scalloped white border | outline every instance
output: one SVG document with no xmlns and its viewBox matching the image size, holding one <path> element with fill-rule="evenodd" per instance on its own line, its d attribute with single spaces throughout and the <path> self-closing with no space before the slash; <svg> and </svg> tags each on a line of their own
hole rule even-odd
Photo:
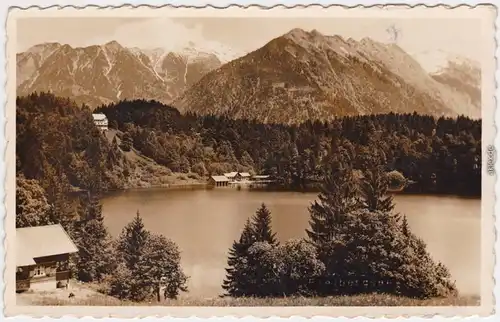
<svg viewBox="0 0 500 322">
<path fill-rule="evenodd" d="M 82 317 L 86 320 L 89 316 L 100 317 L 144 318 L 149 320 L 159 317 L 190 317 L 194 318 L 218 316 L 225 319 L 239 317 L 250 319 L 257 317 L 268 317 L 273 319 L 277 316 L 299 319 L 305 316 L 317 319 L 330 319 L 324 315 L 341 316 L 344 321 L 349 316 L 361 320 L 383 316 L 388 317 L 413 317 L 441 319 L 445 316 L 449 317 L 474 319 L 480 313 L 476 307 L 472 312 L 463 307 L 457 308 L 434 308 L 430 307 L 416 308 L 387 308 L 383 307 L 357 308 L 297 307 L 255 307 L 251 308 L 231 307 L 226 308 L 206 307 L 72 307 L 17 307 L 13 312 L 11 303 L 5 306 L 7 299 L 4 292 L 0 292 L 0 298 L 4 309 L 2 313 L 10 315 L 24 314 L 8 320 L 20 320 L 31 319 L 25 315 L 41 317 L 59 317 L 63 316 Z M 225 8 L 229 6 L 250 8 L 263 7 L 267 9 L 283 7 L 291 8 L 296 7 L 342 5 L 352 7 L 370 7 L 390 4 L 417 7 L 427 6 L 432 8 L 443 3 L 438 1 L 363 1 L 336 3 L 324 1 L 309 3 L 291 0 L 275 1 L 245 1 L 211 1 L 208 11 Z M 0 123 L 7 140 L 2 140 L 0 144 L 6 143 L 7 150 L 3 144 L 0 149 L 4 157 L 2 159 L 4 167 L 0 167 L 0 174 L 4 177 L 4 182 L 12 176 L 12 158 L 15 148 L 15 139 L 11 135 L 15 130 L 15 123 L 9 117 L 6 122 Z M 126 5 L 143 8 L 153 6 L 164 6 L 166 2 L 150 1 L 146 4 L 138 1 L 132 1 L 121 3 L 111 0 L 97 0 L 92 3 L 85 1 L 72 1 L 61 5 L 70 11 L 75 11 L 66 7 L 81 8 L 88 5 L 92 7 L 108 7 L 104 10 L 108 13 L 114 8 Z M 46 1 L 3 0 L 0 4 L 2 15 L 6 22 L 8 8 L 13 6 L 22 9 L 36 6 L 44 10 L 58 5 Z M 6 61 L 6 51 L 0 57 L 0 65 L 6 66 L 1 75 L 0 82 L 6 85 L 0 95 L 6 103 L 8 98 L 4 89 L 10 89 L 9 93 L 15 92 L 15 86 L 7 81 L 6 72 L 9 68 Z M 169 1 L 169 5 L 196 8 L 206 8 L 207 3 L 199 1 Z M 487 3 L 479 1 L 446 1 L 447 8 L 474 6 Z M 0 248 L 0 258 L 5 259 L 9 257 L 5 249 L 11 247 L 9 241 L 10 237 L 6 238 L 4 220 L 2 224 L 1 236 L 5 247 Z M 4 186 L 0 185 L 0 190 L 8 199 L 6 203 L 12 204 L 13 194 L 8 191 L 4 191 Z M 493 140 L 498 150 L 499 138 L 491 132 L 488 139 Z M 483 131 L 483 158 L 485 158 L 485 150 L 488 143 Z M 484 87 L 493 85 L 484 82 L 484 71 L 483 73 L 483 102 L 485 101 L 484 92 Z M 498 285 L 494 285 L 494 298 L 498 300 Z M 497 123 L 500 114 L 494 109 L 495 121 L 493 125 Z M 0 261 L 0 269 L 9 270 L 6 266 L 4 261 Z M 8 288 L 3 278 L 0 284 L 4 290 Z M 493 120 L 483 111 L 483 120 Z M 5 212 L 6 207 L 0 207 L 3 218 L 6 219 Z M 495 181 L 495 197 L 500 184 Z M 483 254 L 491 253 L 491 249 L 482 249 Z M 495 98 L 498 93 L 497 84 L 495 76 Z M 482 232 L 491 227 L 485 226 L 483 219 Z M 500 242 L 496 240 L 496 228 L 495 231 L 495 247 Z M 497 13 L 495 27 L 498 25 L 499 18 Z M 494 279 L 498 277 L 498 270 L 495 270 Z M 498 32 L 495 28 L 496 34 L 496 43 L 498 43 Z M 498 68 L 495 60 L 494 68 L 497 73 Z M 3 29 L 5 40 L 8 32 Z M 492 189 L 484 185 L 483 179 L 483 195 L 485 188 Z M 498 313 L 498 303 L 494 309 Z M 498 172 L 499 166 L 495 164 L 495 168 Z M 489 315 L 489 311 L 481 313 Z M 8 47 L 1 47 L 4 51 Z M 10 220 L 6 220 L 7 226 Z M 25 309 L 20 312 L 19 308 Z M 497 52 L 495 47 L 495 58 Z"/>
</svg>

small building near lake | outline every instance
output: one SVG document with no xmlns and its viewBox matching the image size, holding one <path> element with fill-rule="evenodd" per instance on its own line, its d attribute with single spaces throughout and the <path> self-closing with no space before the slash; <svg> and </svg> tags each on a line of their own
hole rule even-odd
<svg viewBox="0 0 500 322">
<path fill-rule="evenodd" d="M 102 131 L 107 131 L 108 129 L 108 120 L 105 114 L 99 113 L 95 113 L 97 114 L 92 114 L 93 119 L 96 126 L 97 127 Z"/>
<path fill-rule="evenodd" d="M 229 179 L 225 176 L 211 176 L 209 179 L 209 185 L 216 187 L 228 186 L 229 184 Z"/>
<path fill-rule="evenodd" d="M 234 180 L 238 174 L 238 172 L 230 172 L 228 173 L 224 173 L 224 176 L 230 180 Z"/>
<path fill-rule="evenodd" d="M 249 180 L 251 177 L 250 173 L 246 172 L 240 172 L 236 174 L 235 179 L 238 180 Z"/>
<path fill-rule="evenodd" d="M 70 280 L 69 255 L 79 251 L 73 241 L 60 224 L 52 225 L 20 228 L 16 228 L 16 292 L 31 290 L 49 290 L 67 286 Z"/>
</svg>

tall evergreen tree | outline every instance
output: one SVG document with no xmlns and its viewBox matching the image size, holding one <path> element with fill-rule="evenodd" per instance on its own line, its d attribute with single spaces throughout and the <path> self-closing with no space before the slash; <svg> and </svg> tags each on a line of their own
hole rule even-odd
<svg viewBox="0 0 500 322">
<path fill-rule="evenodd" d="M 76 266 L 78 279 L 85 282 L 94 281 L 100 281 L 104 276 L 112 271 L 114 262 L 111 238 L 104 224 L 104 218 L 102 214 L 102 207 L 97 196 L 90 196 L 84 200 L 86 208 L 82 219 L 75 224 L 75 233 L 79 251 L 78 253 Z"/>
<path fill-rule="evenodd" d="M 143 255 L 145 246 L 150 233 L 145 228 L 141 217 L 139 211 L 137 211 L 136 215 L 131 223 L 127 224 L 122 231 L 117 242 L 117 250 L 128 269 L 133 270 Z"/>
<path fill-rule="evenodd" d="M 131 223 L 125 226 L 118 240 L 116 249 L 118 262 L 116 272 L 112 277 L 110 284 L 110 295 L 135 301 L 142 301 L 155 295 L 159 300 L 160 288 L 161 286 L 165 287 L 164 292 L 164 297 L 176 297 L 180 291 L 187 290 L 186 285 L 187 277 L 183 272 L 180 266 L 180 254 L 177 245 L 163 236 L 152 234 L 144 228 L 144 225 L 138 211 L 136 216 Z"/>
<path fill-rule="evenodd" d="M 252 219 L 252 228 L 256 241 L 261 242 L 266 242 L 270 244 L 270 245 L 274 245 L 278 244 L 276 237 L 276 233 L 273 233 L 271 225 L 272 218 L 271 213 L 264 203 L 262 203 L 261 207 L 258 209 Z"/>
<path fill-rule="evenodd" d="M 382 165 L 375 164 L 365 171 L 363 178 L 361 181 L 361 192 L 363 199 L 364 207 L 370 211 L 381 211 L 387 213 L 391 213 L 394 208 L 394 204 L 392 195 L 388 195 L 388 190 L 389 184 L 387 175 Z"/>
<path fill-rule="evenodd" d="M 310 217 L 310 229 L 306 230 L 308 236 L 312 243 L 321 248 L 322 244 L 329 242 L 342 222 L 342 217 L 351 212 L 359 208 L 358 191 L 354 178 L 353 172 L 351 168 L 337 161 L 329 173 L 326 177 L 317 200 L 309 207 Z"/>
<path fill-rule="evenodd" d="M 355 183 L 353 170 L 349 167 L 342 164 L 342 162 L 336 161 L 329 172 L 318 196 L 319 201 L 315 201 L 309 208 L 310 216 L 310 229 L 305 229 L 309 239 L 316 248 L 318 254 L 318 258 L 324 263 L 325 267 L 324 275 L 317 279 L 317 291 L 321 294 L 326 294 L 333 291 L 333 286 L 339 277 L 338 275 L 342 270 L 341 266 L 344 265 L 338 261 L 334 252 L 335 247 L 334 242 L 338 238 L 340 234 L 345 234 L 345 229 L 346 217 L 355 210 L 359 209 L 360 205 L 358 197 L 358 189 Z"/>
<path fill-rule="evenodd" d="M 234 241 L 232 247 L 229 251 L 228 262 L 228 268 L 226 268 L 226 277 L 223 282 L 222 287 L 228 295 L 235 296 L 242 296 L 246 294 L 246 286 L 248 285 L 247 276 L 244 275 L 243 266 L 243 260 L 248 256 L 248 250 L 256 240 L 252 225 L 249 219 L 247 219 L 240 237 L 238 241 Z"/>
</svg>

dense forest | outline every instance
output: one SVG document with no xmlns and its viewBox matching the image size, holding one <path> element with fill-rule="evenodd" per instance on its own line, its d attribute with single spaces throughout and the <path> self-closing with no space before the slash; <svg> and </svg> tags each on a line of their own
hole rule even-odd
<svg viewBox="0 0 500 322">
<path fill-rule="evenodd" d="M 137 165 L 125 157 L 126 151 L 133 148 L 174 172 L 197 174 L 202 180 L 208 175 L 234 171 L 246 171 L 273 175 L 283 187 L 299 190 L 323 182 L 331 163 L 340 157 L 354 170 L 364 170 L 375 158 L 388 171 L 397 170 L 414 183 L 406 187 L 405 192 L 481 196 L 481 121 L 460 117 L 456 119 L 407 114 L 401 115 L 391 114 L 342 118 L 329 123 L 311 121 L 298 126 L 259 123 L 249 120 L 232 120 L 226 117 L 210 116 L 182 115 L 174 108 L 152 101 L 126 101 L 98 108 L 109 117 L 111 127 L 118 130 L 119 139 L 108 140 L 94 125 L 90 110 L 84 106 L 78 106 L 68 99 L 44 93 L 17 98 L 16 169 L 18 186 L 17 207 L 24 223 L 42 224 L 50 219 L 76 216 L 71 207 L 71 193 L 81 190 L 96 193 L 127 187 Z M 47 209 L 44 220 L 37 209 Z M 41 201 L 34 202 L 32 196 L 41 196 Z"/>
<path fill-rule="evenodd" d="M 112 127 L 123 132 L 127 142 L 146 155 L 175 172 L 193 172 L 203 176 L 233 171 L 246 171 L 269 174 L 275 177 L 281 185 L 291 189 L 301 190 L 322 181 L 329 163 L 339 155 L 345 155 L 345 159 L 356 170 L 363 170 L 374 155 L 382 160 L 387 171 L 397 170 L 413 183 L 406 188 L 404 192 L 479 196 L 481 192 L 481 121 L 465 117 L 451 118 L 437 118 L 415 114 L 388 114 L 339 118 L 331 122 L 309 121 L 298 126 L 275 124 L 263 124 L 250 120 L 233 120 L 223 116 L 211 116 L 181 115 L 176 109 L 154 101 L 135 100 L 122 102 L 100 107 L 97 111 L 106 114 Z"/>
<path fill-rule="evenodd" d="M 421 298 L 453 295 L 457 291 L 445 266 L 432 260 L 423 241 L 411 232 L 404 216 L 394 213 L 393 197 L 387 194 L 390 178 L 387 173 L 400 172 L 413 183 L 405 189 L 412 193 L 436 193 L 481 196 L 481 121 L 461 117 L 454 119 L 408 114 L 391 114 L 342 118 L 328 123 L 312 121 L 296 126 L 260 123 L 250 120 L 232 120 L 226 117 L 182 115 L 174 108 L 152 101 L 127 101 L 100 107 L 98 111 L 106 114 L 118 138 L 111 139 L 95 128 L 90 109 L 51 94 L 35 94 L 17 98 L 16 177 L 16 227 L 61 223 L 80 249 L 72 262 L 75 277 L 81 281 L 100 283 L 102 292 L 121 299 L 142 301 L 155 297 L 175 298 L 181 292 L 186 291 L 187 277 L 180 266 L 180 253 L 177 245 L 165 237 L 147 231 L 139 214 L 124 228 L 120 237 L 113 241 L 104 225 L 100 197 L 108 190 L 126 188 L 137 166 L 126 154 L 136 150 L 173 172 L 196 174 L 201 177 L 235 170 L 271 174 L 284 188 L 301 190 L 315 184 L 319 189 L 318 199 L 309 207 L 310 223 L 306 239 L 285 241 L 281 246 L 271 229 L 269 210 L 263 205 L 245 227 L 239 241 L 235 241 L 229 255 L 227 273 L 223 286 L 228 295 L 270 297 L 296 295 L 340 295 L 379 292 Z"/>
</svg>

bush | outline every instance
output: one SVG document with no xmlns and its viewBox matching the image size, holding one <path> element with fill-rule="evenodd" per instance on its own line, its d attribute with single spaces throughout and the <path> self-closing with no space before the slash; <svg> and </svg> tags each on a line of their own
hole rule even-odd
<svg viewBox="0 0 500 322">
<path fill-rule="evenodd" d="M 194 164 L 191 168 L 192 171 L 202 177 L 206 175 L 207 174 L 207 170 L 204 163 L 203 162 L 199 162 L 199 163 Z"/>
<path fill-rule="evenodd" d="M 407 181 L 403 174 L 402 174 L 398 171 L 394 170 L 394 171 L 389 172 L 386 174 L 389 182 L 389 185 L 390 189 L 400 189 L 400 188 L 405 186 Z"/>
<path fill-rule="evenodd" d="M 194 173 L 190 173 L 186 176 L 190 179 L 199 180 L 199 178 L 200 178 L 198 174 Z"/>
<path fill-rule="evenodd" d="M 253 244 L 249 249 L 249 271 L 254 273 L 255 296 L 294 296 L 298 295 L 305 296 L 310 296 L 316 294 L 315 286 L 318 279 L 324 272 L 325 266 L 317 257 L 315 247 L 303 239 L 296 240 L 292 238 L 281 245 L 273 246 L 265 242 L 258 242 Z"/>
</svg>

